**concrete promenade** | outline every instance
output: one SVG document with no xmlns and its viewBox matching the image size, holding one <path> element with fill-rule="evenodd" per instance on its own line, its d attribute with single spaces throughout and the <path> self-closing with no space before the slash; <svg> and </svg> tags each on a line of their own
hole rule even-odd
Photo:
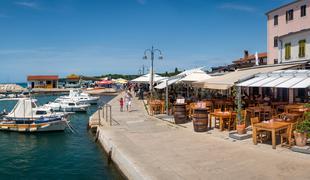
<svg viewBox="0 0 310 180">
<path fill-rule="evenodd" d="M 117 164 L 122 172 L 130 179 L 205 179 L 302 179 L 310 179 L 310 155 L 295 153 L 279 146 L 274 150 L 268 145 L 260 144 L 256 146 L 250 140 L 238 141 L 234 141 L 228 138 L 227 132 L 218 132 L 218 130 L 214 130 L 204 133 L 194 133 L 191 123 L 181 126 L 176 125 L 148 116 L 144 108 L 143 102 L 136 99 L 133 100 L 133 112 L 119 112 L 119 96 L 111 101 L 113 117 L 119 124 L 111 127 L 103 126 L 99 127 L 99 140 L 107 152 L 111 153 L 112 160 Z M 96 114 L 92 118 L 96 120 Z"/>
</svg>

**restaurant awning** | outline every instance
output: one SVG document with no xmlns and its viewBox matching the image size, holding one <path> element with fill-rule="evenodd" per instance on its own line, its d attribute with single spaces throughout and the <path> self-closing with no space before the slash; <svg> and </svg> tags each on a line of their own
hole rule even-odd
<svg viewBox="0 0 310 180">
<path fill-rule="evenodd" d="M 255 77 L 251 79 L 238 84 L 237 86 L 256 87 L 266 87 L 287 88 L 308 88 L 310 85 L 310 70 L 280 70 L 282 71 L 277 71 L 269 73 L 265 73 L 256 75 Z"/>
<path fill-rule="evenodd" d="M 144 75 L 143 75 L 135 79 L 131 80 L 132 82 L 141 83 L 149 83 L 151 78 L 151 74 L 149 73 Z M 165 77 L 163 77 L 159 75 L 155 74 L 154 75 L 154 82 L 159 82 L 165 79 L 167 78 Z"/>
<path fill-rule="evenodd" d="M 206 80 L 212 78 L 212 77 L 202 70 L 197 70 L 197 71 L 190 74 L 180 80 L 180 81 L 189 83 L 193 82 L 197 82 Z"/>
<path fill-rule="evenodd" d="M 163 89 L 167 87 L 167 83 L 168 85 L 169 86 L 180 81 L 187 76 L 188 76 L 196 72 L 201 72 L 204 67 L 199 67 L 201 68 L 197 68 L 184 71 L 177 75 L 169 78 L 165 80 L 161 81 L 163 82 L 161 83 L 154 88 L 159 89 Z M 168 84 L 167 82 L 168 80 Z"/>
<path fill-rule="evenodd" d="M 296 64 L 288 64 L 282 65 L 284 64 L 278 65 L 270 65 L 258 66 L 250 68 L 240 69 L 233 72 L 228 73 L 221 76 L 214 77 L 210 79 L 208 79 L 202 82 L 194 83 L 195 86 L 198 87 L 210 89 L 213 89 L 226 90 L 232 87 L 236 83 L 250 78 L 257 74 L 262 73 L 272 72 L 275 71 L 289 68 L 300 65 L 302 64 L 300 64 L 294 63 Z M 257 80 L 253 80 L 252 79 L 253 83 L 259 82 L 259 79 L 255 79 Z"/>
</svg>

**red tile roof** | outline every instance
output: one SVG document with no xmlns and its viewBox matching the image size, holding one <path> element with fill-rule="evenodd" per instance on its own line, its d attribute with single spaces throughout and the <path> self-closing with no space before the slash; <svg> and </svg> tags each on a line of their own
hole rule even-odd
<svg viewBox="0 0 310 180">
<path fill-rule="evenodd" d="M 27 81 L 38 80 L 42 80 L 40 81 L 45 80 L 57 80 L 60 78 L 56 75 L 32 75 L 27 77 Z"/>
<path fill-rule="evenodd" d="M 236 64 L 237 64 L 246 62 L 251 60 L 255 60 L 255 54 L 251 54 L 253 55 L 249 55 L 249 56 L 245 58 L 241 58 L 238 60 L 232 62 Z M 265 52 L 263 53 L 258 53 L 258 58 L 266 58 L 267 57 L 267 53 Z"/>
</svg>

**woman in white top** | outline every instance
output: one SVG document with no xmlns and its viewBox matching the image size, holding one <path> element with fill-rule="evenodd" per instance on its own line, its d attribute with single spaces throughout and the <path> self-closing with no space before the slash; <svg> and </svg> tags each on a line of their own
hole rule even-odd
<svg viewBox="0 0 310 180">
<path fill-rule="evenodd" d="M 127 91 L 125 95 L 125 98 L 126 110 L 130 112 L 131 110 L 132 96 L 128 91 Z"/>
</svg>

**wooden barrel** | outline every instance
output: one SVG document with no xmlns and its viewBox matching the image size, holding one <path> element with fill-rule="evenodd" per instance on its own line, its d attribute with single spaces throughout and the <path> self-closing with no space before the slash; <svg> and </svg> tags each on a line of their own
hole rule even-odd
<svg viewBox="0 0 310 180">
<path fill-rule="evenodd" d="M 208 123 L 208 110 L 205 108 L 201 109 L 194 109 L 193 119 L 193 123 L 194 131 L 197 132 L 205 132 L 207 131 Z"/>
<path fill-rule="evenodd" d="M 186 123 L 187 121 L 186 108 L 186 104 L 174 104 L 174 116 L 175 124 L 179 124 Z"/>
</svg>

